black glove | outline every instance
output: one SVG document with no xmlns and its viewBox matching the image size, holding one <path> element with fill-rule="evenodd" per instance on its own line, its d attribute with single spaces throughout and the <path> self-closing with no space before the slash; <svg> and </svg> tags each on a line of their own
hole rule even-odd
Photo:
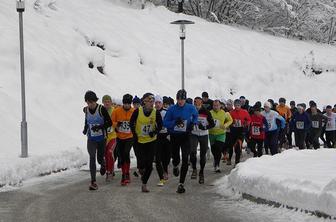
<svg viewBox="0 0 336 222">
<path fill-rule="evenodd" d="M 96 132 L 103 128 L 103 126 L 101 125 L 95 125 L 91 127 L 91 130 L 94 132 Z"/>
<path fill-rule="evenodd" d="M 180 118 L 178 118 L 175 122 L 175 123 L 177 126 L 182 125 L 184 124 L 183 120 Z"/>
<path fill-rule="evenodd" d="M 149 131 L 149 135 L 152 139 L 156 134 L 156 132 L 155 131 L 151 131 L 150 133 Z"/>
<path fill-rule="evenodd" d="M 199 129 L 202 130 L 207 130 L 207 129 L 203 124 L 199 123 L 198 126 Z"/>
<path fill-rule="evenodd" d="M 193 123 L 191 123 L 187 128 L 187 132 L 191 132 L 194 128 L 195 124 Z"/>
<path fill-rule="evenodd" d="M 87 133 L 87 129 L 85 127 L 84 130 L 82 132 L 85 136 Z"/>
</svg>

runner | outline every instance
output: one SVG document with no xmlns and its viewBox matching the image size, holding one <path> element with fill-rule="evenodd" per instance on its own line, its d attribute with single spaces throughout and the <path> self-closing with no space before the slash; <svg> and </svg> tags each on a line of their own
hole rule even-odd
<svg viewBox="0 0 336 222">
<path fill-rule="evenodd" d="M 231 159 L 229 162 L 229 157 L 228 152 L 230 149 L 232 139 L 231 138 L 231 132 L 230 130 L 231 124 L 230 127 L 226 129 L 226 136 L 224 144 L 223 155 L 223 162 L 226 162 L 227 165 L 231 165 Z M 224 111 L 229 113 L 234 109 L 233 106 L 233 101 L 230 99 L 229 98 L 226 102 L 225 110 Z M 232 120 L 232 117 L 231 118 Z"/>
<path fill-rule="evenodd" d="M 141 178 L 142 182 L 142 186 L 141 188 L 142 192 L 149 192 L 147 185 L 148 180 L 151 174 L 153 168 L 152 163 L 153 165 L 154 157 L 156 152 L 157 140 L 157 133 L 161 130 L 162 126 L 162 120 L 160 112 L 153 108 L 154 102 L 154 96 L 150 93 L 145 93 L 142 98 L 143 105 L 134 111 L 131 117 L 130 122 L 130 126 L 133 134 L 135 146 L 138 150 L 138 155 L 139 167 L 142 171 L 142 176 Z M 160 174 L 160 179 L 163 180 L 163 173 Z"/>
<path fill-rule="evenodd" d="M 226 134 L 226 130 L 229 129 L 229 128 L 233 121 L 231 115 L 227 112 L 226 112 L 222 109 L 221 108 L 221 104 L 219 100 L 214 100 L 213 105 L 213 110 L 211 110 L 211 114 L 214 120 L 215 126 L 215 127 L 209 130 L 209 134 L 211 149 L 212 153 L 214 157 L 214 170 L 216 173 L 220 173 L 220 168 L 219 168 L 221 156 L 222 153 L 226 153 L 225 146 Z"/>
<path fill-rule="evenodd" d="M 325 131 L 326 135 L 326 143 L 328 148 L 336 148 L 335 146 L 336 140 L 336 113 L 334 113 L 332 112 L 332 108 L 329 104 L 326 108 L 326 114 L 324 114 L 328 119 L 328 121 L 326 125 Z"/>
<path fill-rule="evenodd" d="M 261 109 L 258 104 L 252 108 L 254 112 L 251 116 L 250 133 L 249 131 L 250 140 L 249 144 L 250 148 L 254 155 L 254 157 L 260 157 L 263 155 L 263 151 L 262 151 L 265 138 L 265 131 L 268 130 L 268 126 L 266 118 L 261 114 Z M 256 151 L 256 147 L 257 145 L 257 149 Z"/>
<path fill-rule="evenodd" d="M 194 100 L 194 104 L 198 112 L 198 124 L 194 126 L 194 128 L 191 133 L 190 140 L 191 153 L 190 154 L 190 161 L 193 169 L 191 179 L 197 179 L 197 148 L 200 143 L 200 161 L 199 182 L 200 184 L 204 184 L 204 169 L 206 162 L 206 156 L 208 149 L 208 143 L 209 139 L 208 134 L 209 134 L 208 129 L 214 128 L 215 124 L 214 121 L 209 110 L 206 109 L 203 105 L 202 98 L 196 97 Z"/>
<path fill-rule="evenodd" d="M 295 143 L 297 147 L 301 150 L 306 148 L 305 146 L 305 142 L 307 134 L 311 127 L 311 121 L 308 114 L 305 111 L 304 104 L 299 104 L 297 108 L 298 108 L 298 112 L 295 114 L 294 115 L 290 123 L 292 129 L 294 129 L 295 139 Z"/>
<path fill-rule="evenodd" d="M 114 176 L 114 165 L 115 161 L 114 152 L 116 145 L 116 133 L 113 127 L 112 126 L 107 129 L 107 137 L 105 151 L 106 172 L 106 182 L 110 182 L 111 180 Z M 112 105 L 112 98 L 108 95 L 104 95 L 102 99 L 103 104 L 107 111 L 110 117 L 112 118 L 112 113 L 114 109 Z"/>
<path fill-rule="evenodd" d="M 112 124 L 109 114 L 105 108 L 101 105 L 97 103 L 98 99 L 96 95 L 93 91 L 86 91 L 84 98 L 87 105 L 83 110 L 85 114 L 85 123 L 83 133 L 85 135 L 87 135 L 87 148 L 90 158 L 90 166 L 91 182 L 89 186 L 89 190 L 97 190 L 98 186 L 96 182 L 96 156 L 98 162 L 101 166 L 100 170 L 100 174 L 103 175 L 105 174 L 106 170 L 105 166 L 104 153 L 106 142 L 106 131 Z"/>
<path fill-rule="evenodd" d="M 311 127 L 308 134 L 308 139 L 306 143 L 308 149 L 310 149 L 310 145 L 313 145 L 314 149 L 316 149 L 320 148 L 319 138 L 321 135 L 323 128 L 324 125 L 328 122 L 328 118 L 321 113 L 319 113 L 317 108 L 316 105 L 314 105 L 310 107 L 311 111 L 311 113 L 309 116 L 311 120 Z"/>
<path fill-rule="evenodd" d="M 280 130 L 279 137 L 279 149 L 283 148 L 283 146 L 286 142 L 286 136 L 289 143 L 290 141 L 291 143 L 291 135 L 289 132 L 289 123 L 291 119 L 292 115 L 290 108 L 286 105 L 286 99 L 284 98 L 280 98 L 279 100 L 279 104 L 276 108 L 276 111 L 285 119 L 286 123 L 284 130 Z"/>
<path fill-rule="evenodd" d="M 213 105 L 213 100 L 209 99 L 209 96 L 207 92 L 202 92 L 202 96 L 201 94 L 203 102 L 203 106 L 210 111 L 212 109 Z"/>
<path fill-rule="evenodd" d="M 134 97 L 132 101 L 133 108 L 136 109 L 140 107 L 141 105 L 141 99 L 139 97 L 135 96 Z"/>
<path fill-rule="evenodd" d="M 119 154 L 119 157 L 121 161 L 122 175 L 121 181 L 121 185 L 124 186 L 130 183 L 130 177 L 129 173 L 130 167 L 130 151 L 133 144 L 133 135 L 131 131 L 130 124 L 130 119 L 134 110 L 131 106 L 132 100 L 132 96 L 129 94 L 124 94 L 122 101 L 123 105 L 115 109 L 112 114 L 112 118 L 113 126 L 117 133 L 117 146 L 116 148 Z"/>
<path fill-rule="evenodd" d="M 285 127 L 285 119 L 281 116 L 275 111 L 271 110 L 272 106 L 270 102 L 268 101 L 264 103 L 264 110 L 261 114 L 266 118 L 267 124 L 267 129 L 265 134 L 265 138 L 264 145 L 266 154 L 268 154 L 268 150 L 270 150 L 272 156 L 278 153 L 278 136 L 280 129 L 284 129 Z M 280 121 L 280 125 L 279 127 L 276 120 Z"/>
<path fill-rule="evenodd" d="M 168 166 L 170 162 L 171 156 L 171 146 L 170 139 L 167 128 L 163 127 L 161 131 L 159 132 L 157 142 L 158 140 L 158 143 L 156 155 L 156 160 L 155 160 L 157 168 L 158 173 L 160 173 L 160 164 L 157 163 L 161 163 L 163 170 L 163 180 L 160 180 L 159 184 L 157 185 L 162 186 L 168 179 Z M 156 96 L 155 99 L 155 107 L 160 113 L 163 120 L 165 116 L 169 105 L 168 97 L 163 97 L 162 101 L 160 96 Z"/>
<path fill-rule="evenodd" d="M 185 191 L 184 185 L 185 179 L 188 169 L 188 164 L 190 152 L 190 133 L 193 128 L 193 126 L 197 124 L 198 114 L 196 108 L 192 105 L 186 103 L 187 95 L 186 91 L 182 89 L 178 91 L 176 96 L 177 104 L 170 107 L 167 112 L 164 119 L 164 125 L 168 130 L 170 134 L 172 147 L 173 169 L 173 173 L 176 177 L 180 175 L 180 182 L 178 186 L 177 193 L 184 193 Z M 182 159 L 181 174 L 180 174 L 178 166 L 180 162 L 180 149 L 182 152 Z"/>
<path fill-rule="evenodd" d="M 243 141 L 244 137 L 244 133 L 246 129 L 250 124 L 251 120 L 250 116 L 246 110 L 241 108 L 241 102 L 238 98 L 234 101 L 234 105 L 235 109 L 230 112 L 230 114 L 233 120 L 233 123 L 230 128 L 230 132 L 229 151 L 229 159 L 227 165 L 231 165 L 231 161 L 233 154 L 233 149 L 234 147 L 235 155 L 235 165 L 239 163 L 240 161 L 240 157 L 242 149 Z"/>
</svg>

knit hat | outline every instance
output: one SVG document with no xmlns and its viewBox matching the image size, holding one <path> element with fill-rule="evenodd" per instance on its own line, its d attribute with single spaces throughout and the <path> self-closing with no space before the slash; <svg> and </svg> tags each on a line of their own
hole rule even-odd
<svg viewBox="0 0 336 222">
<path fill-rule="evenodd" d="M 163 103 L 163 100 L 161 96 L 159 95 L 157 95 L 154 97 L 155 101 L 155 102 L 159 102 Z"/>
<path fill-rule="evenodd" d="M 186 100 L 187 98 L 187 92 L 183 89 L 182 89 L 178 91 L 176 95 L 176 99 Z"/>
<path fill-rule="evenodd" d="M 111 96 L 107 95 L 104 95 L 102 98 L 102 102 L 107 101 L 111 101 L 112 103 L 112 99 Z"/>
<path fill-rule="evenodd" d="M 133 104 L 141 104 L 141 101 L 139 97 L 135 96 L 132 101 Z"/>
<path fill-rule="evenodd" d="M 272 106 L 270 102 L 268 101 L 267 100 L 264 104 L 264 107 L 267 107 L 272 108 Z"/>
</svg>

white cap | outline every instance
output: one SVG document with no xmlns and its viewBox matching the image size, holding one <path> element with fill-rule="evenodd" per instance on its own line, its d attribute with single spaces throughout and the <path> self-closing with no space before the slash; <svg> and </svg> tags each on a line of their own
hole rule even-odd
<svg viewBox="0 0 336 222">
<path fill-rule="evenodd" d="M 270 102 L 268 101 L 267 100 L 264 104 L 264 107 L 267 107 L 272 108 L 272 106 Z"/>
<path fill-rule="evenodd" d="M 155 102 L 161 102 L 162 104 L 163 100 L 162 97 L 160 95 L 156 95 L 155 98 Z"/>
</svg>

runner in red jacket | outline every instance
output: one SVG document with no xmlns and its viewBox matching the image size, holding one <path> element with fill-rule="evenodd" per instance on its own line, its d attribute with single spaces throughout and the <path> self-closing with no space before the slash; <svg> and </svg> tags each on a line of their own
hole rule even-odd
<svg viewBox="0 0 336 222">
<path fill-rule="evenodd" d="M 249 137 L 250 141 L 249 145 L 251 150 L 254 154 L 254 157 L 258 157 L 262 156 L 263 152 L 262 154 L 263 145 L 265 138 L 265 130 L 268 126 L 266 118 L 259 112 L 261 111 L 260 107 L 253 107 L 253 113 L 251 116 L 251 122 L 249 132 Z M 256 144 L 257 146 L 257 151 L 256 148 Z"/>
<path fill-rule="evenodd" d="M 240 158 L 245 129 L 250 125 L 251 120 L 250 116 L 247 111 L 241 108 L 241 103 L 238 99 L 234 101 L 234 103 L 235 109 L 229 112 L 233 120 L 233 124 L 231 126 L 230 130 L 231 134 L 229 144 L 230 144 L 229 151 L 229 156 L 228 165 L 232 164 L 231 163 L 231 159 L 233 154 L 233 148 L 234 146 L 235 154 L 235 164 L 237 164 L 240 162 Z"/>
</svg>

